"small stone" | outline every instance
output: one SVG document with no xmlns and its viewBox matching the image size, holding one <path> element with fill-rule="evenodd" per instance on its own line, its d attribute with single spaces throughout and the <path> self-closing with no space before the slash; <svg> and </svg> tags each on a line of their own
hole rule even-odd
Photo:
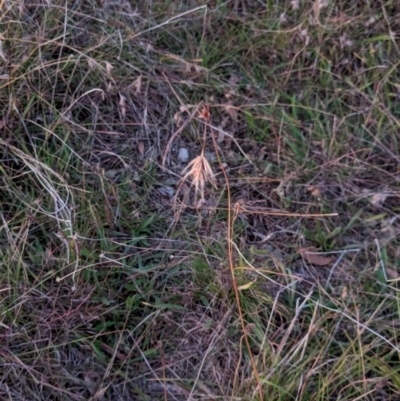
<svg viewBox="0 0 400 401">
<path fill-rule="evenodd" d="M 183 163 L 187 163 L 189 159 L 189 152 L 187 148 L 180 148 L 179 151 L 178 156 L 178 160 Z"/>
</svg>

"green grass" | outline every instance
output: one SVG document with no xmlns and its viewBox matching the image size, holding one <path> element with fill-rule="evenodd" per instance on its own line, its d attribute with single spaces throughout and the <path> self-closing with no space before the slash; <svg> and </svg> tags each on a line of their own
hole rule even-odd
<svg viewBox="0 0 400 401">
<path fill-rule="evenodd" d="M 399 151 L 400 105 L 398 28 L 399 10 L 395 1 L 298 2 L 286 1 L 144 2 L 40 2 L 0 1 L 0 398 L 40 400 L 191 400 L 400 400 L 398 327 L 399 315 Z M 186 148 L 193 160 L 204 149 L 217 180 L 217 187 L 206 184 L 201 202 L 189 180 L 180 180 L 186 164 L 179 161 L 179 149 Z M 172 137 L 202 100 L 210 107 L 210 123 L 204 136 L 204 121 L 196 114 L 177 136 Z M 318 249 L 317 264 L 301 250 L 310 245 Z"/>
</svg>

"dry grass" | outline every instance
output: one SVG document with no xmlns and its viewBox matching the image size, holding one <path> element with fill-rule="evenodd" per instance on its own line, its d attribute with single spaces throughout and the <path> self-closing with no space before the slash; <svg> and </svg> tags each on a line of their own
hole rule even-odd
<svg viewBox="0 0 400 401">
<path fill-rule="evenodd" d="M 204 202 L 204 191 L 206 183 L 210 183 L 213 187 L 217 188 L 217 182 L 214 173 L 210 164 L 205 156 L 205 148 L 207 125 L 205 125 L 204 128 L 203 145 L 202 150 L 200 155 L 191 160 L 183 170 L 181 179 L 178 187 L 177 194 L 185 181 L 189 178 L 191 178 L 191 186 L 194 186 L 195 190 L 195 195 L 196 199 L 200 194 L 200 202 Z M 211 117 L 208 105 L 204 105 L 199 108 L 198 118 L 204 121 L 206 124 L 209 123 Z"/>
<path fill-rule="evenodd" d="M 180 181 L 182 182 L 186 181 L 190 176 L 192 180 L 192 184 L 195 188 L 196 197 L 199 193 L 202 200 L 204 198 L 204 189 L 206 183 L 211 183 L 216 188 L 216 182 L 214 174 L 212 169 L 209 163 L 205 157 L 203 152 L 195 158 L 186 166 L 182 172 L 183 176 Z"/>
<path fill-rule="evenodd" d="M 351 2 L 239 1 L 175 4 L 164 2 L 35 2 L 7 0 L 0 2 L 0 398 L 14 400 L 308 400 L 400 400 L 398 329 L 399 235 L 399 126 L 398 49 L 399 11 L 396 2 L 386 0 L 379 3 Z M 192 156 L 186 164 L 178 159 L 181 147 Z"/>
</svg>

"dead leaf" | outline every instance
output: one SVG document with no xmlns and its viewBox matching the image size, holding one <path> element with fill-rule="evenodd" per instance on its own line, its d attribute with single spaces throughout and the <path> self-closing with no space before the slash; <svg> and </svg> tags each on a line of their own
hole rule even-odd
<svg viewBox="0 0 400 401">
<path fill-rule="evenodd" d="M 320 197 L 321 193 L 319 189 L 319 188 L 316 187 L 312 185 L 307 188 L 307 189 L 311 194 L 312 196 L 317 198 Z"/>
<path fill-rule="evenodd" d="M 249 289 L 255 282 L 249 282 L 243 285 L 239 286 L 238 285 L 238 290 L 241 291 Z"/>
<path fill-rule="evenodd" d="M 183 120 L 180 113 L 178 112 L 174 115 L 173 119 L 177 127 L 180 127 L 182 125 L 183 121 Z"/>
<path fill-rule="evenodd" d="M 112 69 L 114 68 L 110 63 L 106 61 L 105 63 L 105 67 L 108 73 L 110 74 Z"/>
<path fill-rule="evenodd" d="M 184 205 L 186 207 L 191 205 L 190 194 L 190 188 L 187 184 L 183 184 L 182 189 L 183 196 L 182 205 Z"/>
<path fill-rule="evenodd" d="M 303 248 L 298 248 L 297 251 L 301 256 L 311 264 L 318 266 L 324 266 L 328 265 L 332 262 L 333 258 L 334 257 L 329 257 L 323 256 L 319 254 L 317 249 L 313 246 L 309 247 Z"/>
<path fill-rule="evenodd" d="M 231 75 L 228 82 L 231 86 L 236 86 L 239 81 L 240 81 L 240 77 L 234 74 L 231 74 Z"/>
<path fill-rule="evenodd" d="M 135 94 L 139 94 L 141 92 L 142 82 L 142 75 L 141 75 L 139 76 L 138 76 L 132 85 L 135 90 Z"/>
<path fill-rule="evenodd" d="M 238 116 L 236 108 L 230 105 L 224 105 L 225 112 L 227 112 L 234 122 L 237 122 L 238 118 Z"/>
<path fill-rule="evenodd" d="M 384 193 L 374 193 L 370 201 L 372 205 L 378 207 L 382 205 L 384 203 L 388 196 L 388 194 Z"/>
<path fill-rule="evenodd" d="M 147 43 L 145 48 L 146 50 L 146 54 L 147 54 L 152 51 L 154 51 L 154 47 L 149 43 Z"/>
<path fill-rule="evenodd" d="M 145 145 L 143 141 L 140 141 L 138 144 L 138 149 L 141 156 L 143 159 L 144 155 Z"/>
<path fill-rule="evenodd" d="M 348 290 L 346 286 L 343 286 L 342 289 L 340 297 L 342 299 L 347 299 L 348 297 Z"/>
<path fill-rule="evenodd" d="M 4 128 L 6 126 L 6 122 L 5 119 L 1 119 L 0 122 L 0 130 Z"/>
<path fill-rule="evenodd" d="M 112 18 L 109 18 L 107 21 L 107 25 L 108 25 L 115 28 L 124 28 L 126 27 L 125 23 L 122 22 Z"/>
<path fill-rule="evenodd" d="M 120 94 L 120 99 L 119 104 L 121 112 L 122 117 L 124 118 L 126 113 L 126 97 Z"/>
<path fill-rule="evenodd" d="M 399 278 L 399 274 L 394 270 L 386 267 L 385 269 L 386 273 L 387 276 L 391 279 L 395 279 Z"/>
</svg>

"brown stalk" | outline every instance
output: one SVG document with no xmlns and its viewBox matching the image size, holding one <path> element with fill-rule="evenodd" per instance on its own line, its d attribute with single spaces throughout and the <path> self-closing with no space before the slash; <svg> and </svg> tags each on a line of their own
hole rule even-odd
<svg viewBox="0 0 400 401">
<path fill-rule="evenodd" d="M 237 215 L 236 211 L 233 217 L 231 212 L 232 208 L 231 196 L 228 176 L 222 162 L 213 130 L 214 129 L 210 128 L 214 147 L 220 167 L 223 173 L 227 189 L 228 212 L 227 225 L 227 235 L 228 257 L 229 264 L 235 296 L 236 303 L 238 308 L 238 313 L 243 335 L 250 358 L 253 371 L 256 380 L 260 401 L 263 400 L 262 388 L 257 368 L 252 353 L 248 336 L 248 329 L 245 323 L 240 303 L 240 298 L 238 286 L 235 277 L 235 269 L 233 257 L 233 250 L 232 246 L 233 238 L 233 224 Z M 202 111 L 201 111 L 204 117 L 200 116 L 200 118 L 203 118 L 206 126 L 210 126 L 210 114 L 208 105 L 204 105 Z"/>
</svg>

